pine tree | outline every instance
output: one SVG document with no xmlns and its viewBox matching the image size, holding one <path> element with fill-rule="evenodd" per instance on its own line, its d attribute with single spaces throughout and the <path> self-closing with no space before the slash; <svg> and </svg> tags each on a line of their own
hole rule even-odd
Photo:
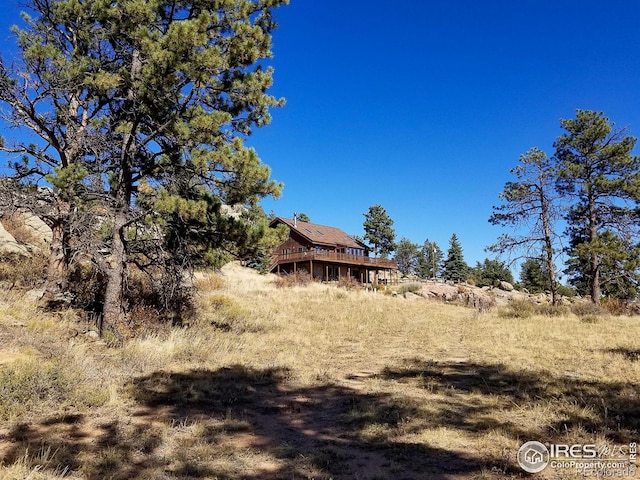
<svg viewBox="0 0 640 480">
<path fill-rule="evenodd" d="M 444 256 L 444 254 L 440 248 L 436 243 L 426 239 L 420 251 L 417 268 L 418 275 L 422 278 L 437 278 L 440 272 Z"/>
<path fill-rule="evenodd" d="M 577 272 L 586 282 L 592 301 L 599 305 L 602 294 L 602 277 L 604 264 L 633 249 L 633 238 L 637 237 L 638 217 L 637 205 L 640 198 L 640 157 L 630 154 L 636 143 L 636 138 L 626 135 L 625 130 L 619 130 L 600 112 L 577 110 L 575 119 L 561 120 L 561 126 L 568 132 L 558 137 L 554 145 L 558 162 L 558 188 L 561 193 L 571 198 L 573 202 L 566 217 L 569 225 L 568 232 L 571 246 L 569 252 L 574 267 L 580 265 L 585 271 Z M 602 237 L 610 232 L 619 240 L 613 243 Z"/>
<path fill-rule="evenodd" d="M 415 273 L 417 267 L 419 256 L 419 250 L 418 246 L 406 238 L 402 238 L 398 243 L 396 249 L 395 260 L 401 273 L 404 275 Z"/>
<path fill-rule="evenodd" d="M 374 255 L 377 257 L 379 255 L 385 258 L 396 249 L 395 240 L 395 232 L 392 227 L 394 222 L 389 216 L 384 208 L 379 204 L 370 207 L 367 213 L 363 214 L 365 217 L 364 225 L 365 234 L 364 239 L 374 247 Z"/>
<path fill-rule="evenodd" d="M 112 228 L 105 245 L 109 251 L 98 260 L 107 278 L 104 306 L 104 322 L 116 325 L 123 320 L 123 293 L 129 261 L 165 263 L 175 258 L 162 251 L 164 241 L 175 248 L 203 238 L 197 228 L 210 231 L 223 249 L 229 234 L 251 227 L 251 221 L 224 214 L 223 205 L 241 205 L 250 210 L 264 195 L 278 196 L 281 185 L 269 179 L 270 170 L 242 140 L 254 129 L 270 123 L 269 109 L 284 103 L 265 93 L 272 83 L 272 69 L 263 67 L 261 60 L 270 56 L 273 21 L 272 10 L 288 0 L 239 0 L 232 2 L 197 0 L 176 3 L 172 0 L 123 0 L 118 2 L 62 0 L 31 0 L 31 5 L 39 16 L 20 37 L 28 73 L 41 69 L 43 77 L 55 86 L 43 93 L 55 110 L 62 108 L 63 119 L 52 119 L 52 124 L 63 122 L 69 132 L 89 130 L 91 143 L 57 130 L 45 138 L 42 150 L 69 137 L 82 147 L 70 163 L 60 154 L 48 164 L 52 182 L 60 192 L 73 198 L 77 185 L 99 188 L 91 194 L 102 197 Z M 12 105 L 18 124 L 38 132 L 43 126 L 33 119 L 21 117 L 20 104 Z M 20 95 L 20 72 L 13 76 L 3 67 L 3 82 Z M 57 90 L 66 103 L 58 104 Z M 69 48 L 69 37 L 79 42 Z M 46 68 L 62 64 L 60 71 Z M 39 166 L 43 160 L 34 154 Z M 99 181 L 89 183 L 90 176 Z"/>
<path fill-rule="evenodd" d="M 533 148 L 520 157 L 520 164 L 510 172 L 518 179 L 514 182 L 507 182 L 500 197 L 504 204 L 494 208 L 494 212 L 488 221 L 495 225 L 509 226 L 520 230 L 524 229 L 524 233 L 517 235 L 504 234 L 499 238 L 497 243 L 488 247 L 490 251 L 500 254 L 507 253 L 511 255 L 517 252 L 517 258 L 537 258 L 538 253 L 542 248 L 546 264 L 545 270 L 549 277 L 547 284 L 550 285 L 553 305 L 557 303 L 555 258 L 558 251 L 559 237 L 555 231 L 555 223 L 559 215 L 560 210 L 555 191 L 556 172 L 553 159 L 549 159 L 546 154 L 537 148 Z"/>
<path fill-rule="evenodd" d="M 469 268 L 464 259 L 462 247 L 456 234 L 454 233 L 450 239 L 449 243 L 449 247 L 446 260 L 444 262 L 444 267 L 443 276 L 446 281 L 460 282 L 465 281 L 469 272 Z"/>
</svg>

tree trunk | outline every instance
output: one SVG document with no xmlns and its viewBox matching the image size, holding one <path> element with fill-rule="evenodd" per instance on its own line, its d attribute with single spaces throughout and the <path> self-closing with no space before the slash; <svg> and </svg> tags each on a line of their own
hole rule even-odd
<svg viewBox="0 0 640 480">
<path fill-rule="evenodd" d="M 595 204 L 595 197 L 592 191 L 592 186 L 588 184 L 588 190 L 589 226 L 590 262 L 591 299 L 594 304 L 600 305 L 601 301 L 600 270 L 600 258 L 598 253 L 595 249 L 598 237 L 597 214 Z"/>
<path fill-rule="evenodd" d="M 57 199 L 54 208 L 55 216 L 49 218 L 48 223 L 52 232 L 52 236 L 49 255 L 46 272 L 45 287 L 45 292 L 42 300 L 42 304 L 49 308 L 55 307 L 57 304 L 64 303 L 69 299 L 64 298 L 64 294 L 68 289 L 70 260 L 71 251 L 70 250 L 70 212 L 71 208 L 68 202 Z"/>
<path fill-rule="evenodd" d="M 546 255 L 546 259 L 549 277 L 551 295 L 552 299 L 552 305 L 558 305 L 557 290 L 555 268 L 553 257 L 553 247 L 551 233 L 551 228 L 549 214 L 549 207 L 545 196 L 545 192 L 541 189 L 540 194 L 542 211 L 541 212 L 544 236 L 544 248 Z M 544 180 L 541 175 L 540 182 L 542 183 Z"/>
<path fill-rule="evenodd" d="M 112 328 L 116 334 L 121 334 L 125 314 L 123 292 L 126 270 L 127 259 L 126 246 L 127 208 L 120 206 L 116 212 L 112 234 L 112 245 L 111 256 L 108 262 L 107 277 L 107 283 L 105 293 L 103 311 L 103 324 Z"/>
<path fill-rule="evenodd" d="M 125 316 L 125 309 L 123 292 L 127 263 L 127 228 L 129 224 L 128 217 L 133 185 L 132 164 L 136 149 L 135 138 L 135 132 L 137 127 L 135 102 L 136 94 L 134 88 L 130 85 L 127 95 L 125 111 L 131 112 L 132 117 L 127 130 L 123 135 L 118 160 L 119 172 L 114 194 L 114 224 L 112 234 L 112 246 L 111 257 L 107 273 L 107 282 L 103 313 L 103 324 L 113 328 L 117 335 L 121 334 Z M 142 69 L 142 61 L 139 49 L 135 49 L 132 53 L 131 78 L 136 80 Z"/>
</svg>

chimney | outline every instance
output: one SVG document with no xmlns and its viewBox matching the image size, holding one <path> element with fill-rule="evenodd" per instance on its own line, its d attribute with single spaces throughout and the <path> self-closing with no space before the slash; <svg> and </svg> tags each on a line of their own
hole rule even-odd
<svg viewBox="0 0 640 480">
<path fill-rule="evenodd" d="M 297 213 L 295 212 L 294 211 L 293 216 L 294 228 L 297 228 Z"/>
</svg>

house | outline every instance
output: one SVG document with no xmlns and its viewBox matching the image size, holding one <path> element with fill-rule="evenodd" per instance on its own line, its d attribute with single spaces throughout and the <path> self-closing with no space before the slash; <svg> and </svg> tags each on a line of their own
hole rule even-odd
<svg viewBox="0 0 640 480">
<path fill-rule="evenodd" d="M 280 274 L 288 274 L 303 270 L 315 279 L 323 281 L 334 281 L 346 278 L 354 279 L 362 283 L 397 283 L 399 277 L 396 262 L 391 260 L 371 257 L 369 248 L 338 228 L 300 221 L 294 215 L 293 219 L 277 217 L 270 223 L 271 228 L 283 224 L 289 228 L 289 237 L 273 251 L 270 272 Z"/>
</svg>

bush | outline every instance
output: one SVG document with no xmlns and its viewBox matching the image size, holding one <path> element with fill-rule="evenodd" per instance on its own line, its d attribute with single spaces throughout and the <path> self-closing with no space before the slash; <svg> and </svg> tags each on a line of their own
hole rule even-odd
<svg viewBox="0 0 640 480">
<path fill-rule="evenodd" d="M 422 288 L 420 284 L 412 283 L 410 284 L 405 284 L 401 285 L 397 292 L 399 295 L 403 295 L 408 292 L 416 294 L 420 294 L 419 293 L 421 289 Z"/>
<path fill-rule="evenodd" d="M 362 289 L 362 285 L 358 280 L 353 277 L 340 277 L 339 281 L 338 282 L 338 287 L 342 287 L 348 290 L 358 290 Z"/>
<path fill-rule="evenodd" d="M 558 285 L 557 288 L 557 294 L 565 297 L 572 298 L 576 296 L 576 292 L 574 289 L 564 285 Z"/>
<path fill-rule="evenodd" d="M 601 316 L 606 315 L 607 312 L 600 306 L 588 301 L 583 301 L 572 304 L 571 308 L 571 312 L 579 317 L 594 316 Z"/>
<path fill-rule="evenodd" d="M 633 315 L 632 309 L 630 307 L 628 302 L 621 299 L 617 299 L 612 298 L 603 300 L 602 306 L 606 312 L 612 315 L 618 316 L 625 315 Z"/>
<path fill-rule="evenodd" d="M 0 258 L 0 282 L 5 282 L 17 287 L 28 289 L 33 289 L 42 286 L 44 282 L 48 258 L 41 254 L 31 254 L 30 256 L 12 255 L 5 256 Z"/>
<path fill-rule="evenodd" d="M 507 307 L 499 310 L 498 315 L 503 318 L 528 318 L 532 316 L 536 313 L 534 304 L 526 300 L 512 300 Z"/>
<path fill-rule="evenodd" d="M 310 274 L 302 270 L 300 270 L 295 272 L 287 274 L 283 274 L 279 276 L 275 279 L 274 283 L 277 288 L 285 288 L 299 286 L 305 286 L 312 282 Z"/>
</svg>

